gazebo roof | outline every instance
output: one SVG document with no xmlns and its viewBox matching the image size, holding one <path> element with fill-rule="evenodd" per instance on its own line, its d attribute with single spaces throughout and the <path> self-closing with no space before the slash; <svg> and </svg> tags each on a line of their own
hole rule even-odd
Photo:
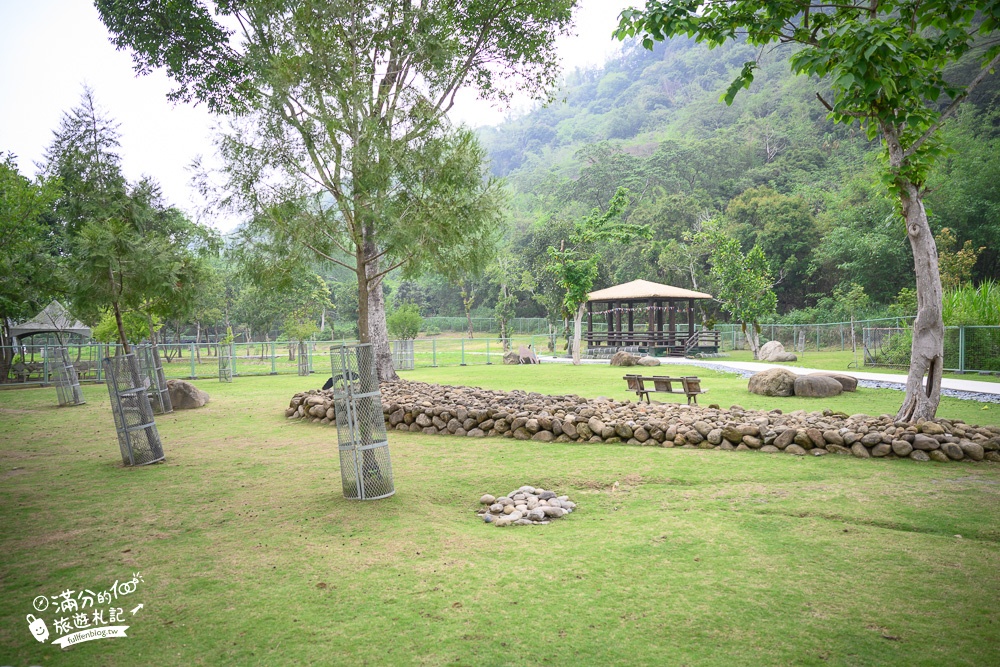
<svg viewBox="0 0 1000 667">
<path fill-rule="evenodd" d="M 64 333 L 75 334 L 85 337 L 91 336 L 91 329 L 72 317 L 62 304 L 54 300 L 32 319 L 15 325 L 10 328 L 10 334 L 12 338 L 19 338 L 38 333 Z"/>
<path fill-rule="evenodd" d="M 610 301 L 656 299 L 709 299 L 713 297 L 709 294 L 639 279 L 623 284 L 588 293 L 588 301 Z"/>
</svg>

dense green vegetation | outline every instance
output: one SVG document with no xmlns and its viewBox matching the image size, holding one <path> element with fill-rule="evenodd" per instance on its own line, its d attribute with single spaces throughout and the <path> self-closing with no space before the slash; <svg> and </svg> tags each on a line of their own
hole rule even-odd
<svg viewBox="0 0 1000 667">
<path fill-rule="evenodd" d="M 492 156 L 494 172 L 506 177 L 514 195 L 513 249 L 530 269 L 540 261 L 538 248 L 591 207 L 603 206 L 618 185 L 629 186 L 633 196 L 625 217 L 651 225 L 655 236 L 649 243 L 637 243 L 601 268 L 598 287 L 642 277 L 686 287 L 713 288 L 708 275 L 708 247 L 696 236 L 706 221 L 715 218 L 748 249 L 760 244 L 777 278 L 778 309 L 786 321 L 818 321 L 849 318 L 843 304 L 831 297 L 837 286 L 861 285 L 870 302 L 863 315 L 884 313 L 902 289 L 913 287 L 912 258 L 902 221 L 879 178 L 877 147 L 858 128 L 834 125 L 814 95 L 825 92 L 822 81 L 792 76 L 786 63 L 792 47 L 776 48 L 767 53 L 751 87 L 729 106 L 718 101 L 744 61 L 754 57 L 753 48 L 736 42 L 712 50 L 684 39 L 671 39 L 650 51 L 628 44 L 622 57 L 601 68 L 569 75 L 556 103 L 499 126 L 479 131 Z M 967 241 L 982 250 L 968 277 L 978 282 L 999 272 L 1000 143 L 995 102 L 998 82 L 989 79 L 945 130 L 946 143 L 953 148 L 931 175 L 927 198 L 933 229 L 951 228 L 955 247 L 942 248 L 942 254 L 962 248 Z M 544 308 L 525 294 L 523 312 L 542 315 Z"/>
</svg>

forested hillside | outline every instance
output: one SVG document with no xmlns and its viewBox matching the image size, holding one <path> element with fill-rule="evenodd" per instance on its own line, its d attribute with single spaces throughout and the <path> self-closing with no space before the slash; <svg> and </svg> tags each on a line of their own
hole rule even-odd
<svg viewBox="0 0 1000 667">
<path fill-rule="evenodd" d="M 652 238 L 605 251 L 596 287 L 640 278 L 711 291 L 707 260 L 710 249 L 695 236 L 705 222 L 714 219 L 747 248 L 760 243 L 777 279 L 778 313 L 802 321 L 846 316 L 842 300 L 832 297 L 861 285 L 871 312 L 884 312 L 903 293 L 896 310 L 906 313 L 913 283 L 912 260 L 903 225 L 879 177 L 879 144 L 868 140 L 857 126 L 834 126 L 816 95 L 825 91 L 822 82 L 790 74 L 787 48 L 767 52 L 752 87 L 728 106 L 718 100 L 743 62 L 755 56 L 752 47 L 737 43 L 713 50 L 686 40 L 672 40 L 649 51 L 634 46 L 603 68 L 569 74 L 554 103 L 479 134 L 492 159 L 493 174 L 506 180 L 510 193 L 511 226 L 499 262 L 502 268 L 468 283 L 477 286 L 475 304 L 480 314 L 488 315 L 505 289 L 516 297 L 516 314 L 559 318 L 560 291 L 547 267 L 549 246 L 557 247 L 569 237 L 573 223 L 595 208 L 605 208 L 619 185 L 630 189 L 630 203 L 622 219 L 651 226 Z M 982 251 L 967 278 L 977 282 L 997 275 L 1000 265 L 1000 116 L 996 111 L 997 81 L 993 76 L 950 124 L 945 134 L 952 150 L 931 179 L 927 200 L 935 232 L 946 226 L 942 256 L 964 247 Z M 398 286 L 430 314 L 460 314 L 461 304 L 453 292 L 430 277 Z"/>
</svg>

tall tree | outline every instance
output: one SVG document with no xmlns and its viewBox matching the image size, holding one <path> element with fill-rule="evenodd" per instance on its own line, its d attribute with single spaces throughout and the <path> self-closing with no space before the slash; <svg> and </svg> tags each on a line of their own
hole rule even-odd
<svg viewBox="0 0 1000 667">
<path fill-rule="evenodd" d="M 574 327 L 571 353 L 574 365 L 581 362 L 582 321 L 588 297 L 598 273 L 598 267 L 603 258 L 595 244 L 624 245 L 637 238 L 651 238 L 651 231 L 647 225 L 637 225 L 619 221 L 622 213 L 630 203 L 628 189 L 618 188 L 605 210 L 596 207 L 590 215 L 577 222 L 569 239 L 557 248 L 549 246 L 548 251 L 550 258 L 549 270 L 553 272 L 564 291 L 563 307 L 573 318 Z"/>
<path fill-rule="evenodd" d="M 944 70 L 991 35 L 1000 23 L 1000 4 L 992 0 L 957 2 L 950 0 L 844 0 L 835 4 L 822 0 L 648 0 L 644 10 L 624 10 L 616 33 L 619 38 L 640 35 L 645 46 L 652 49 L 654 42 L 683 34 L 715 47 L 745 35 L 749 44 L 762 47 L 774 43 L 792 43 L 801 47 L 789 58 L 793 72 L 827 79 L 832 92 L 830 101 L 817 93 L 818 100 L 828 109 L 830 118 L 839 123 L 861 122 L 871 139 L 881 135 L 886 160 L 885 183 L 896 195 L 913 252 L 917 290 L 918 314 L 914 323 L 910 365 L 904 401 L 896 417 L 905 421 L 934 418 L 939 403 L 943 356 L 942 296 L 937 251 L 923 202 L 929 169 L 942 150 L 939 131 L 945 121 L 1000 61 L 1000 44 L 988 44 L 981 56 L 982 68 L 964 85 L 947 80 Z M 723 97 L 729 104 L 740 90 L 752 84 L 757 63 L 748 60 Z M 943 98 L 951 100 L 944 108 L 936 102 Z"/>
<path fill-rule="evenodd" d="M 72 294 L 75 307 L 96 321 L 98 312 L 106 308 L 113 313 L 124 350 L 130 350 L 122 315 L 133 309 L 144 313 L 153 333 L 152 314 L 168 317 L 187 311 L 193 302 L 204 258 L 213 251 L 216 241 L 214 233 L 187 220 L 181 212 L 164 203 L 158 185 L 148 177 L 130 185 L 121 172 L 117 123 L 97 107 L 92 91 L 85 88 L 80 105 L 65 114 L 46 154 L 45 172 L 59 177 L 63 185 L 54 213 L 65 228 L 67 262 L 72 275 Z"/>
<path fill-rule="evenodd" d="M 58 252 L 61 236 L 57 227 L 51 223 L 52 211 L 59 194 L 58 179 L 39 178 L 34 182 L 19 172 L 14 155 L 0 155 L 0 381 L 6 379 L 13 358 L 9 328 L 12 321 L 25 319 L 34 315 L 63 289 Z"/>
<path fill-rule="evenodd" d="M 242 207 L 267 216 L 280 233 L 290 233 L 320 256 L 353 269 L 357 278 L 360 339 L 374 344 L 380 379 L 395 379 L 388 343 L 381 280 L 391 269 L 421 262 L 454 261 L 453 242 L 478 235 L 497 218 L 495 188 L 482 183 L 481 151 L 468 133 L 452 131 L 445 116 L 460 89 L 470 87 L 486 98 L 506 100 L 516 87 L 541 96 L 558 73 L 553 39 L 568 28 L 575 0 L 325 0 L 214 2 L 215 20 L 207 2 L 184 0 L 172 2 L 97 0 L 98 9 L 117 46 L 130 50 L 140 74 L 162 67 L 179 85 L 172 99 L 206 102 L 211 110 L 244 117 L 222 144 L 231 190 Z M 291 214 L 280 203 L 290 201 L 300 204 Z"/>
<path fill-rule="evenodd" d="M 710 259 L 711 267 L 710 277 L 715 284 L 715 298 L 726 312 L 738 322 L 753 354 L 754 360 L 758 358 L 760 345 L 759 341 L 760 321 L 775 312 L 777 301 L 769 264 L 760 245 L 754 245 L 750 251 L 744 254 L 737 239 L 725 235 L 716 228 L 711 228 L 701 233 L 713 249 Z"/>
</svg>

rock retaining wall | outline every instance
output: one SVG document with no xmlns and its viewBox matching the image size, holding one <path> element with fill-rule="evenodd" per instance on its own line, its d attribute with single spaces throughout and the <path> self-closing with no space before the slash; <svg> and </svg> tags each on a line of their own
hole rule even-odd
<svg viewBox="0 0 1000 667">
<path fill-rule="evenodd" d="M 895 422 L 891 416 L 848 415 L 827 410 L 820 412 L 753 411 L 735 405 L 727 409 L 676 404 L 647 404 L 605 399 L 586 399 L 575 395 L 548 396 L 520 391 L 509 392 L 404 381 L 381 384 L 383 410 L 388 428 L 402 431 L 474 437 L 502 437 L 543 442 L 606 442 L 647 446 L 776 452 L 798 455 L 844 454 L 864 458 L 909 458 L 920 461 L 1000 461 L 1000 427 L 969 426 L 961 421 L 939 420 L 914 424 Z M 285 414 L 289 419 L 305 419 L 324 424 L 335 423 L 332 391 L 312 390 L 294 395 Z"/>
</svg>

